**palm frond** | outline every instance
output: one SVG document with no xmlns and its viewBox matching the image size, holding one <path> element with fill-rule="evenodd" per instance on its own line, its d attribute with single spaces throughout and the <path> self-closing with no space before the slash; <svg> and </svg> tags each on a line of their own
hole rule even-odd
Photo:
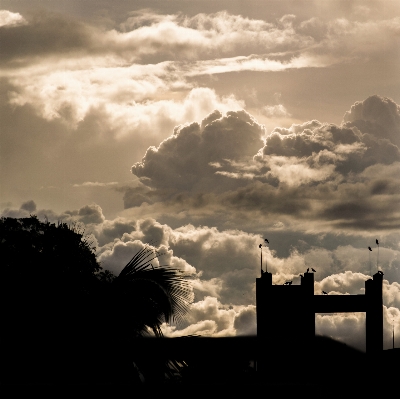
<svg viewBox="0 0 400 399">
<path fill-rule="evenodd" d="M 162 336 L 161 325 L 165 322 L 181 322 L 188 311 L 192 300 L 192 290 L 188 275 L 168 265 L 153 266 L 152 261 L 164 254 L 147 245 L 136 253 L 113 282 L 113 286 L 117 289 L 120 298 L 119 306 L 125 315 L 131 318 L 131 325 L 137 335 L 144 335 L 148 327 L 152 330 L 156 336 Z"/>
</svg>

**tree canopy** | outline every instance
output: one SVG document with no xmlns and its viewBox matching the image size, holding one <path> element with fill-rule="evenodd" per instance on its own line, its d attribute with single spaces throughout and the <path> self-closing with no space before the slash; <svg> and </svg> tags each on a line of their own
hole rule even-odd
<svg viewBox="0 0 400 399">
<path fill-rule="evenodd" d="M 157 338 L 162 336 L 161 323 L 182 319 L 188 310 L 191 299 L 191 291 L 188 281 L 182 273 L 168 266 L 153 266 L 152 261 L 161 254 L 147 245 L 132 258 L 118 276 L 102 269 L 96 258 L 95 249 L 90 241 L 76 225 L 58 224 L 40 221 L 34 216 L 22 219 L 0 218 L 0 249 L 2 256 L 1 269 L 2 342 L 7 342 L 2 361 L 8 370 L 4 378 L 36 380 L 44 377 L 56 381 L 71 376 L 78 381 L 131 381 L 139 378 L 132 361 L 135 356 L 135 338 L 143 337 L 152 331 Z M 149 361 L 142 358 L 135 363 L 148 370 Z"/>
</svg>

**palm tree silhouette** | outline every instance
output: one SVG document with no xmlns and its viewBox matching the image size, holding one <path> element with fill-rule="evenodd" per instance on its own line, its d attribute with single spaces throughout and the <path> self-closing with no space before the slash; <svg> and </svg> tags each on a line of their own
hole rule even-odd
<svg viewBox="0 0 400 399">
<path fill-rule="evenodd" d="M 133 337 L 147 336 L 150 329 L 157 338 L 163 336 L 161 327 L 164 322 L 168 323 L 181 322 L 188 311 L 192 298 L 192 289 L 188 279 L 190 276 L 168 265 L 154 267 L 152 262 L 163 254 L 148 245 L 136 253 L 119 274 L 111 283 L 113 300 L 118 302 L 117 311 L 122 318 L 126 328 L 126 333 Z"/>
<path fill-rule="evenodd" d="M 152 262 L 163 254 L 147 244 L 134 255 L 117 277 L 113 278 L 108 277 L 108 294 L 102 298 L 107 299 L 110 318 L 105 318 L 107 325 L 103 327 L 103 331 L 109 331 L 108 335 L 115 338 L 119 343 L 114 351 L 115 355 L 111 362 L 120 364 L 120 369 L 115 369 L 114 379 L 132 381 L 133 374 L 138 375 L 147 383 L 159 383 L 164 381 L 165 377 L 169 380 L 176 380 L 181 378 L 181 371 L 187 364 L 181 359 L 172 359 L 160 349 L 160 345 L 157 345 L 158 351 L 153 350 L 149 353 L 143 353 L 142 346 L 153 342 L 141 340 L 154 334 L 155 338 L 163 338 L 162 323 L 181 323 L 189 309 L 193 295 L 190 282 L 190 276 L 168 265 L 154 266 Z"/>
</svg>

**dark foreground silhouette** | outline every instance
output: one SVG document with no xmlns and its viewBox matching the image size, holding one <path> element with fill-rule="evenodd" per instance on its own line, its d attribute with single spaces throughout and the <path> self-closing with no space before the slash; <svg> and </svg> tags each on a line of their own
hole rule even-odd
<svg viewBox="0 0 400 399">
<path fill-rule="evenodd" d="M 139 250 L 117 276 L 101 270 L 90 242 L 77 227 L 59 223 L 40 222 L 36 217 L 19 219 L 0 218 L 1 285 L 0 290 L 1 316 L 0 343 L 1 383 L 21 384 L 38 383 L 114 383 L 141 383 L 144 374 L 149 381 L 174 371 L 174 358 L 158 365 L 161 358 L 149 351 L 146 357 L 136 356 L 137 340 L 152 331 L 155 337 L 162 338 L 161 323 L 178 320 L 186 314 L 191 294 L 189 283 L 182 273 L 168 266 L 153 266 L 152 262 L 161 254 L 147 245 Z"/>
<path fill-rule="evenodd" d="M 268 368 L 262 374 L 257 371 L 258 349 L 259 342 L 256 337 L 220 338 L 185 337 L 181 338 L 138 338 L 130 340 L 130 345 L 124 347 L 112 342 L 88 349 L 87 344 L 72 347 L 64 342 L 50 341 L 40 347 L 10 350 L 18 356 L 9 358 L 2 376 L 2 384 L 29 384 L 72 385 L 80 384 L 96 387 L 103 386 L 136 386 L 152 388 L 166 386 L 202 386 L 215 385 L 229 389 L 234 387 L 267 385 L 272 388 L 287 387 L 291 389 L 310 386 L 337 389 L 345 387 L 364 390 L 370 377 L 376 381 L 396 382 L 399 374 L 400 350 L 387 350 L 378 355 L 368 355 L 344 344 L 325 337 L 316 337 L 312 347 L 299 349 L 293 348 L 276 348 L 272 346 L 267 358 Z M 166 377 L 164 365 L 169 359 L 183 366 L 175 376 Z"/>
<path fill-rule="evenodd" d="M 22 387 L 45 386 L 54 387 L 78 386 L 96 390 L 110 389 L 110 393 L 124 387 L 137 390 L 141 387 L 165 390 L 168 385 L 177 389 L 191 386 L 202 387 L 220 387 L 223 392 L 233 392 L 241 385 L 256 392 L 261 384 L 269 390 L 297 390 L 315 386 L 325 390 L 344 387 L 360 390 L 371 384 L 395 383 L 398 377 L 400 360 L 398 350 L 381 352 L 370 356 L 327 338 L 317 337 L 311 342 L 293 345 L 289 334 L 283 346 L 253 337 L 219 338 L 189 337 L 169 339 L 162 337 L 160 324 L 175 315 L 184 315 L 187 304 L 186 297 L 187 287 L 182 279 L 170 268 L 153 268 L 145 250 L 137 253 L 117 278 L 102 271 L 89 244 L 83 240 L 82 234 L 64 224 L 55 225 L 39 222 L 36 218 L 18 219 L 6 218 L 0 222 L 1 278 L 1 330 L 0 382 L 1 386 Z M 151 328 L 157 338 L 144 338 L 147 328 Z M 261 373 L 257 368 L 260 360 L 266 365 Z"/>
</svg>

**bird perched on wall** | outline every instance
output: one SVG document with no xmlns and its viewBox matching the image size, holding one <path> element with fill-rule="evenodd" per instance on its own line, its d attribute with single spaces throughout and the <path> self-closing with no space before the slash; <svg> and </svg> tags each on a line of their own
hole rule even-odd
<svg viewBox="0 0 400 399">
<path fill-rule="evenodd" d="M 259 248 L 262 248 L 262 244 L 259 244 Z"/>
<path fill-rule="evenodd" d="M 376 240 L 376 244 L 379 245 L 379 242 L 377 238 Z"/>
<path fill-rule="evenodd" d="M 283 284 L 285 285 L 292 285 L 292 281 L 288 281 Z"/>
<path fill-rule="evenodd" d="M 384 275 L 384 273 L 383 272 L 379 270 L 378 273 L 382 275 Z"/>
<path fill-rule="evenodd" d="M 306 273 L 309 273 L 309 269 L 308 267 Z"/>
<path fill-rule="evenodd" d="M 321 292 L 325 295 L 327 295 L 327 292 L 323 291 Z"/>
<path fill-rule="evenodd" d="M 368 247 L 369 251 L 372 251 L 371 247 L 369 245 Z"/>
<path fill-rule="evenodd" d="M 269 243 L 268 239 L 266 239 L 264 240 L 266 244 L 270 244 Z"/>
<path fill-rule="evenodd" d="M 311 268 L 312 272 L 314 272 L 315 274 L 316 270 L 312 268 Z"/>
</svg>

